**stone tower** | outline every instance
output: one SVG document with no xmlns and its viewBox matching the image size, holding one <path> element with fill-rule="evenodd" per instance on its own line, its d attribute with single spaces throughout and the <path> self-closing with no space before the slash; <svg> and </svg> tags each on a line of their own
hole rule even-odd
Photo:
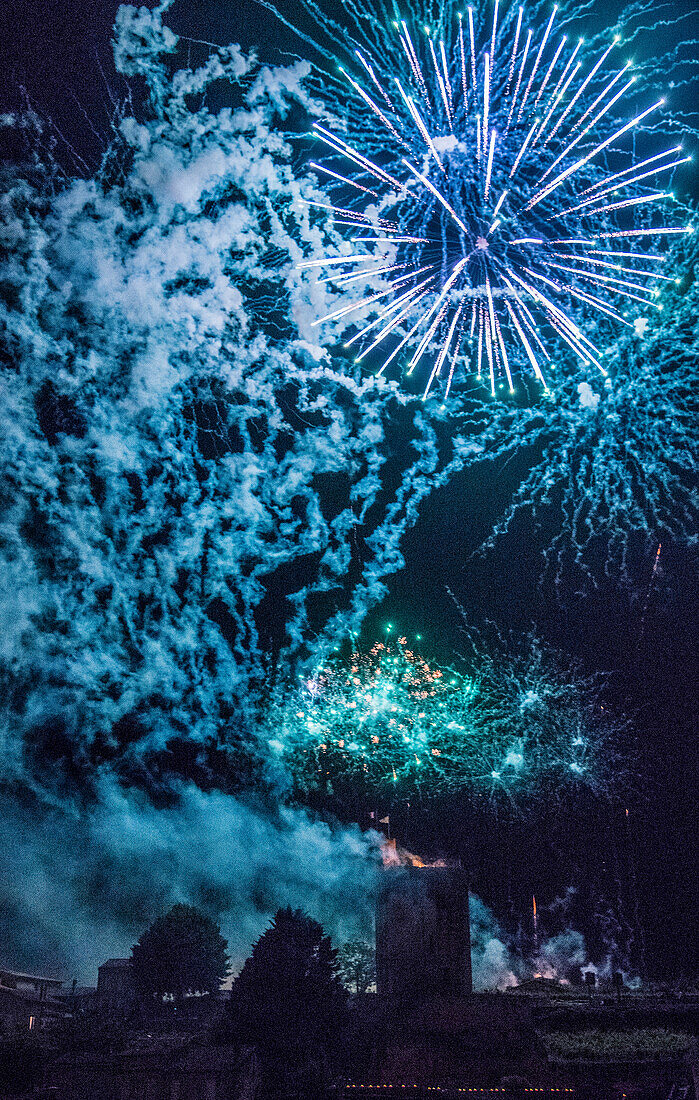
<svg viewBox="0 0 699 1100">
<path fill-rule="evenodd" d="M 466 996 L 472 991 L 468 886 L 466 871 L 456 866 L 402 866 L 383 870 L 376 906 L 376 960 L 378 993 L 414 998 L 437 995 Z"/>
</svg>

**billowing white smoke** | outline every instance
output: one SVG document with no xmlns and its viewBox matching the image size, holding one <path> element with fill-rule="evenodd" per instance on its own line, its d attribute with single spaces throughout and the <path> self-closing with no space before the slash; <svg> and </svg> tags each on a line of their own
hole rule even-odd
<svg viewBox="0 0 699 1100">
<path fill-rule="evenodd" d="M 0 414 L 4 471 L 0 525 L 0 722 L 2 781 L 9 790 L 0 840 L 8 902 L 1 928 L 8 964 L 88 969 L 109 951 L 124 951 L 142 926 L 173 900 L 200 898 L 224 918 L 235 952 L 244 950 L 278 904 L 305 905 L 332 928 L 346 901 L 340 884 L 371 875 L 370 843 L 352 830 L 331 831 L 302 813 L 250 805 L 215 788 L 254 787 L 264 770 L 254 735 L 254 717 L 272 649 L 298 654 L 311 636 L 320 643 L 357 624 L 368 606 L 384 594 L 383 577 L 401 566 L 400 540 L 422 497 L 463 459 L 422 407 L 387 384 L 358 380 L 331 361 L 312 324 L 330 296 L 297 262 L 318 253 L 332 229 L 306 200 L 323 199 L 313 179 L 295 172 L 282 120 L 316 110 L 303 86 L 306 64 L 269 70 L 233 46 L 214 52 L 200 71 L 170 71 L 177 38 L 162 24 L 165 3 L 156 12 L 122 6 L 116 24 L 116 63 L 127 79 L 145 79 L 149 104 L 142 120 L 124 116 L 117 142 L 97 179 L 9 181 L 0 204 L 0 332 L 2 347 Z M 228 81 L 232 105 L 215 111 L 195 106 L 213 81 Z"/>
<path fill-rule="evenodd" d="M 502 990 L 519 984 L 518 963 L 505 942 L 504 936 L 492 913 L 476 895 L 470 896 L 471 948 L 472 974 L 474 988 L 478 990 L 498 989 Z"/>
<path fill-rule="evenodd" d="M 3 841 L 0 851 L 0 874 L 3 884 L 2 932 L 6 965 L 45 965 L 65 978 L 94 982 L 98 965 L 109 957 L 129 955 L 131 946 L 151 920 L 179 901 L 201 906 L 218 916 L 229 945 L 233 968 L 237 971 L 278 906 L 301 907 L 322 921 L 336 940 L 352 938 L 370 927 L 373 883 L 377 854 L 371 835 L 354 828 L 334 831 L 299 810 L 282 807 L 277 810 L 217 792 L 204 793 L 189 783 L 174 790 L 171 806 L 156 808 L 145 797 L 126 792 L 111 779 L 100 781 L 93 806 L 80 812 L 67 806 L 42 807 L 40 823 L 34 807 L 4 806 Z"/>
</svg>

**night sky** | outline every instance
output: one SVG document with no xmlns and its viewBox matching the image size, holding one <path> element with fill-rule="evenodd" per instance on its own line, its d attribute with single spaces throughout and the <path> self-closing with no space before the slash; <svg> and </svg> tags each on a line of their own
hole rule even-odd
<svg viewBox="0 0 699 1100">
<path fill-rule="evenodd" d="M 456 475 L 421 503 L 418 520 L 401 541 L 406 566 L 388 580 L 389 595 L 367 615 L 362 638 L 381 637 L 388 623 L 410 637 L 421 633 L 423 653 L 443 664 L 457 663 L 466 646 L 461 612 L 489 638 L 519 636 L 533 629 L 543 640 L 580 662 L 585 673 L 608 672 L 604 703 L 633 722 L 626 746 L 635 774 L 612 801 L 584 797 L 533 807 L 526 813 L 469 805 L 467 797 L 377 805 L 407 847 L 433 857 L 461 857 L 472 874 L 472 887 L 510 931 L 525 918 L 534 892 L 543 910 L 572 886 L 578 890 L 568 916 L 592 942 L 602 929 L 630 941 L 633 965 L 654 977 L 696 975 L 699 964 L 697 851 L 699 758 L 698 560 L 695 545 L 662 531 L 655 540 L 631 537 L 625 563 L 601 541 L 589 556 L 590 578 L 568 553 L 561 568 L 547 548 L 559 530 L 560 514 L 554 505 L 535 515 L 525 507 L 487 555 L 479 552 L 521 481 L 531 455 L 513 453 Z M 114 68 L 110 39 L 118 4 L 109 0 L 29 0 L 0 9 L 0 65 L 4 74 L 0 111 L 31 106 L 51 123 L 56 157 L 68 173 L 90 176 L 110 138 L 111 105 L 130 90 Z M 166 17 L 175 33 L 217 43 L 235 41 L 275 64 L 285 48 L 303 55 L 305 49 L 252 0 L 179 2 Z M 6 963 L 61 968 L 60 949 L 29 942 L 23 933 Z M 274 600 L 260 624 L 262 646 L 272 650 L 279 644 Z M 28 155 L 19 138 L 4 130 L 0 136 L 7 165 Z M 696 83 L 674 93 L 684 110 L 697 109 Z M 677 189 L 692 201 L 697 178 L 688 170 L 677 179 Z M 681 32 L 671 27 L 660 33 L 665 45 Z M 662 540 L 659 570 L 652 576 L 654 553 Z M 201 62 L 204 47 L 191 43 L 192 59 Z M 681 15 L 693 5 L 674 2 L 669 9 Z M 550 916 L 550 931 L 561 931 L 560 915 Z M 184 754 L 183 774 L 198 776 Z M 136 79 L 130 89 L 137 104 L 142 91 Z M 217 788 L 215 767 L 203 786 Z M 645 959 L 639 949 L 639 929 L 645 940 Z"/>
</svg>

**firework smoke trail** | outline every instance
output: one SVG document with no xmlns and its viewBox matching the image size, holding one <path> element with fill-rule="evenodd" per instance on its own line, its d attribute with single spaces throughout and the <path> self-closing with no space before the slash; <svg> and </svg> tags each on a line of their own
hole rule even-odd
<svg viewBox="0 0 699 1100">
<path fill-rule="evenodd" d="M 315 323 L 355 328 L 347 346 L 353 346 L 372 330 L 357 359 L 382 373 L 391 367 L 424 374 L 423 398 L 438 386 L 447 397 L 457 361 L 467 368 L 475 348 L 463 332 L 467 315 L 479 316 L 478 376 L 487 379 L 491 395 L 515 391 L 516 375 L 531 371 L 545 393 L 563 343 L 593 378 L 608 373 L 592 334 L 609 323 L 630 328 L 639 312 L 658 310 L 657 287 L 672 277 L 660 271 L 658 245 L 689 230 L 666 211 L 673 171 L 690 160 L 670 138 L 659 152 L 656 132 L 666 100 L 653 95 L 625 55 L 619 35 L 610 35 L 602 50 L 560 34 L 566 21 L 555 7 L 543 22 L 529 26 L 521 8 L 468 10 L 468 33 L 462 15 L 449 3 L 437 13 L 430 3 L 404 20 L 379 7 L 348 7 L 350 33 L 357 32 L 352 63 L 327 79 L 326 101 L 343 119 L 314 127 L 328 154 L 325 174 L 354 211 L 351 221 L 356 230 L 346 262 L 333 251 L 325 261 L 339 291 L 350 263 L 359 281 L 357 245 L 380 243 L 396 274 L 377 280 L 373 254 L 366 253 L 366 294 L 319 316 Z M 304 4 L 330 40 L 341 42 L 340 27 L 310 0 Z M 338 224 L 347 224 L 348 207 L 330 205 Z M 369 201 L 347 198 L 350 186 L 372 196 Z M 342 96 L 353 105 L 349 113 L 341 108 Z"/>
<path fill-rule="evenodd" d="M 644 635 L 646 616 L 653 587 L 659 566 L 662 547 L 662 543 L 659 543 L 654 558 L 653 565 L 643 605 L 640 622 L 639 634 L 636 648 L 639 649 Z"/>
<path fill-rule="evenodd" d="M 620 778 L 614 741 L 621 728 L 604 715 L 597 701 L 595 684 L 565 670 L 555 655 L 530 638 L 523 656 L 494 658 L 482 648 L 475 652 L 466 672 L 436 667 L 413 650 L 405 636 L 392 643 L 377 640 L 367 654 L 355 649 L 348 663 L 337 657 L 327 661 L 291 690 L 279 692 L 271 704 L 265 727 L 270 731 L 268 743 L 300 791 L 334 792 L 344 787 L 388 800 L 419 792 L 429 799 L 456 792 L 515 802 L 520 794 L 530 795 L 545 789 L 549 798 L 583 785 L 602 795 Z"/>
</svg>

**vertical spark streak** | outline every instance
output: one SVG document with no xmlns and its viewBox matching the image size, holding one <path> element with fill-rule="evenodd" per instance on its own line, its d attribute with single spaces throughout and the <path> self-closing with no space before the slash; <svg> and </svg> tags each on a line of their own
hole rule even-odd
<svg viewBox="0 0 699 1100">
<path fill-rule="evenodd" d="M 409 364 L 406 373 L 409 377 L 413 372 L 415 367 L 422 357 L 434 335 L 448 312 L 449 306 L 448 302 L 443 302 L 434 320 L 429 326 Z"/>
<path fill-rule="evenodd" d="M 456 327 L 462 313 L 463 305 L 459 305 L 452 322 L 447 337 L 433 368 L 426 386 L 423 396 L 423 400 L 426 400 L 434 378 L 439 376 L 453 338 Z"/>
<path fill-rule="evenodd" d="M 466 66 L 465 49 L 463 26 L 463 21 L 461 13 L 459 13 L 459 43 L 461 67 L 462 87 L 464 105 L 464 109 L 467 109 L 468 103 L 468 86 Z"/>
<path fill-rule="evenodd" d="M 497 135 L 496 131 L 492 130 L 490 144 L 487 163 L 484 192 L 484 201 L 488 200 L 492 168 L 495 143 Z"/>
<path fill-rule="evenodd" d="M 420 75 L 416 66 L 407 42 L 402 35 L 398 35 L 404 51 L 408 59 L 417 87 L 421 89 Z"/>
<path fill-rule="evenodd" d="M 462 319 L 462 324 L 456 341 L 454 350 L 450 365 L 450 368 L 444 396 L 445 401 L 448 398 L 452 383 L 456 364 L 461 348 L 463 337 L 463 327 L 464 323 Z"/>
<path fill-rule="evenodd" d="M 453 101 L 452 96 L 451 81 L 449 76 L 448 67 L 444 45 L 444 41 L 440 40 L 440 51 L 445 85 L 447 92 L 449 103 L 450 116 L 453 112 Z"/>
<path fill-rule="evenodd" d="M 566 64 L 562 73 L 558 81 L 551 94 L 549 101 L 549 106 L 556 100 L 561 98 L 565 91 L 561 89 L 568 76 L 569 71 L 572 67 L 576 56 L 582 45 L 584 39 L 579 39 L 577 44 Z M 581 67 L 579 62 L 577 68 Z"/>
<path fill-rule="evenodd" d="M 564 34 L 546 73 L 543 81 L 540 87 L 533 105 L 533 109 L 536 110 L 539 102 L 547 86 L 553 71 L 567 38 Z"/>
<path fill-rule="evenodd" d="M 477 377 L 479 380 L 482 376 L 482 361 L 483 339 L 483 330 L 484 326 L 483 317 L 483 303 L 479 301 L 478 313 L 479 311 L 479 330 L 478 345 L 477 368 Z"/>
<path fill-rule="evenodd" d="M 503 280 L 505 284 L 510 291 L 521 311 L 521 319 L 530 332 L 533 338 L 538 345 L 545 359 L 549 362 L 550 358 L 538 333 L 535 319 L 525 303 L 508 277 L 503 274 Z M 514 278 L 517 278 L 514 272 L 509 268 L 507 269 Z M 526 286 L 520 279 L 521 285 Z M 507 305 L 507 299 L 505 301 Z"/>
<path fill-rule="evenodd" d="M 445 85 L 440 72 L 439 66 L 431 37 L 429 39 L 429 48 L 435 72 L 435 75 L 449 124 L 451 129 L 453 129 L 453 122 L 451 113 L 450 104 Z"/>
<path fill-rule="evenodd" d="M 441 171 L 445 172 L 444 166 L 430 135 L 420 115 L 415 106 L 411 96 L 408 96 L 399 81 L 396 77 L 396 84 L 403 99 L 423 139 L 434 157 Z"/>
<path fill-rule="evenodd" d="M 532 37 L 532 30 L 527 31 L 527 37 L 523 56 L 519 71 L 518 76 L 509 111 L 505 133 L 509 131 L 512 117 L 517 100 L 523 74 L 525 68 L 530 45 Z"/>
<path fill-rule="evenodd" d="M 401 24 L 405 38 L 411 52 L 415 67 L 418 79 L 418 84 L 428 105 L 431 106 L 426 83 L 424 77 L 418 56 L 411 38 L 405 21 L 402 21 Z"/>
<path fill-rule="evenodd" d="M 529 319 L 532 315 L 523 303 L 519 300 L 521 311 L 520 320 L 538 347 L 541 354 L 546 362 L 551 362 L 551 357 L 548 353 L 544 344 L 538 333 L 536 323 Z"/>
<path fill-rule="evenodd" d="M 469 20 L 470 46 L 471 71 L 473 92 L 475 96 L 477 90 L 476 69 L 475 44 L 474 39 L 473 11 L 472 7 L 469 6 L 468 10 Z"/>
<path fill-rule="evenodd" d="M 490 56 L 492 61 L 494 61 L 498 14 L 499 0 L 495 0 L 490 49 Z"/>
<path fill-rule="evenodd" d="M 476 311 L 476 303 L 475 298 L 472 304 L 471 322 L 470 327 L 469 339 L 473 339 L 475 329 Z"/>
<path fill-rule="evenodd" d="M 532 136 L 538 124 L 538 120 L 535 119 L 522 144 L 509 174 L 510 179 L 513 177 L 522 158 Z"/>
<path fill-rule="evenodd" d="M 491 394 L 495 398 L 495 380 L 494 363 L 493 346 L 494 334 L 491 333 L 490 324 L 490 317 L 489 312 L 485 311 L 485 338 L 486 350 L 489 366 L 489 373 L 491 388 Z"/>
<path fill-rule="evenodd" d="M 482 131 L 480 114 L 476 114 L 476 132 L 477 160 L 480 164 L 482 154 L 481 145 Z"/>
<path fill-rule="evenodd" d="M 457 280 L 461 272 L 468 262 L 468 257 L 464 257 L 456 266 L 450 277 L 447 280 L 439 296 L 423 319 L 423 321 L 428 321 L 437 311 L 441 310 L 443 304 L 447 298 L 452 287 Z M 439 313 L 438 318 L 428 330 L 427 334 L 414 356 L 409 365 L 408 373 L 411 373 L 417 363 L 434 332 L 439 322 Z"/>
<path fill-rule="evenodd" d="M 506 190 L 502 192 L 493 211 L 493 217 L 496 217 L 505 199 L 509 192 Z"/>
<path fill-rule="evenodd" d="M 509 367 L 505 350 L 494 309 L 494 302 L 489 277 L 486 273 L 486 289 L 488 305 L 488 312 L 490 327 L 490 332 L 493 351 L 497 354 L 496 336 L 498 336 L 503 350 L 503 361 L 510 386 L 512 392 L 512 382 Z M 494 382 L 494 376 L 492 368 L 492 358 L 491 360 L 491 389 L 493 396 L 495 395 Z"/>
<path fill-rule="evenodd" d="M 523 13 L 523 9 L 520 5 L 518 12 L 518 16 L 514 41 L 508 72 L 508 77 L 504 97 L 506 100 L 509 95 L 517 51 Z"/>
<path fill-rule="evenodd" d="M 639 637 L 637 648 L 639 647 L 645 630 L 645 621 L 654 582 L 658 570 L 662 544 L 659 542 L 655 555 L 652 570 L 641 615 Z M 626 810 L 626 815 L 628 820 L 628 810 Z"/>
<path fill-rule="evenodd" d="M 495 315 L 495 323 L 504 366 L 509 386 L 509 390 L 511 394 L 514 393 L 514 389 L 512 379 L 506 348 L 502 334 L 500 323 L 498 317 Z"/>
<path fill-rule="evenodd" d="M 536 376 L 542 384 L 546 392 L 548 391 L 540 366 L 511 304 L 506 298 L 505 303 L 511 318 L 520 338 Z"/>
<path fill-rule="evenodd" d="M 522 116 L 541 58 L 544 49 L 550 33 L 551 28 L 557 12 L 557 8 L 555 5 L 548 23 L 534 63 L 518 114 L 518 121 L 521 120 Z"/>
<path fill-rule="evenodd" d="M 484 106 L 483 121 L 483 138 L 482 142 L 484 152 L 487 145 L 489 128 L 489 110 L 490 88 L 490 56 L 486 53 L 484 57 L 484 83 L 483 102 Z"/>
</svg>

